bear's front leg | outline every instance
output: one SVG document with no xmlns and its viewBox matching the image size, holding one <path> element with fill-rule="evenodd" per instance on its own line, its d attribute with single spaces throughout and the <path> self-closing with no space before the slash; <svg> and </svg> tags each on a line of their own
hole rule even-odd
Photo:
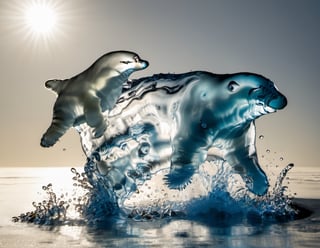
<svg viewBox="0 0 320 248">
<path fill-rule="evenodd" d="M 237 164 L 232 164 L 233 167 L 236 172 L 239 173 L 245 182 L 249 190 L 255 194 L 260 196 L 265 194 L 267 192 L 269 185 L 268 180 L 266 175 L 260 167 L 258 163 L 257 159 L 254 155 L 254 157 L 247 157 L 240 159 L 239 159 Z"/>
<path fill-rule="evenodd" d="M 226 148 L 228 151 L 225 156 L 225 158 L 230 165 L 234 168 L 235 172 L 239 173 L 245 182 L 249 190 L 254 193 L 258 195 L 264 195 L 267 191 L 269 186 L 268 179 L 266 175 L 259 165 L 255 147 L 255 127 L 253 122 L 246 131 L 240 136 L 231 140 L 228 147 Z"/>
<path fill-rule="evenodd" d="M 88 97 L 86 97 L 84 104 L 84 113 L 87 124 L 91 127 L 94 128 L 93 133 L 95 138 L 101 137 L 104 133 L 107 127 L 106 123 L 105 123 L 100 104 L 100 99 L 96 97 L 92 96 Z"/>
</svg>

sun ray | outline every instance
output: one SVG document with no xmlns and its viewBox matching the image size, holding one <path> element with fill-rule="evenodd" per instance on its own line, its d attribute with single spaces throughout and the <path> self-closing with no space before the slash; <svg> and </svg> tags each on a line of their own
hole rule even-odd
<svg viewBox="0 0 320 248">
<path fill-rule="evenodd" d="M 57 1 L 55 2 L 53 1 L 35 0 L 29 2 L 24 5 L 22 9 L 23 13 L 22 17 L 23 27 L 25 35 L 25 39 L 29 40 L 32 45 L 36 46 L 40 46 L 48 47 L 49 43 L 54 43 L 59 36 L 62 31 L 62 20 L 59 8 L 61 2 Z"/>
<path fill-rule="evenodd" d="M 9 38 L 11 34 L 16 35 L 17 37 L 17 42 L 22 43 L 26 51 L 31 51 L 34 53 L 39 53 L 43 54 L 45 52 L 51 53 L 55 48 L 59 47 L 70 38 L 70 34 L 74 26 L 73 22 L 76 18 L 75 9 L 70 2 L 61 0 L 14 0 L 6 2 L 0 2 L 0 21 L 4 22 L 4 26 L 6 30 L 6 36 Z"/>
<path fill-rule="evenodd" d="M 32 32 L 36 35 L 49 35 L 49 34 L 54 32 L 58 21 L 57 16 L 56 10 L 50 5 L 46 2 L 37 3 L 33 2 L 25 11 L 25 21 L 27 26 L 30 30 Z"/>
</svg>

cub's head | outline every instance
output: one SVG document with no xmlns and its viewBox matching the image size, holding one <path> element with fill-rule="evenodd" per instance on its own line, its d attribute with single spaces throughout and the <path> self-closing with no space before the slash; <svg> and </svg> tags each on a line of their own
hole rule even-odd
<svg viewBox="0 0 320 248">
<path fill-rule="evenodd" d="M 123 73 L 127 75 L 128 76 L 135 71 L 140 70 L 147 68 L 149 64 L 147 60 L 142 60 L 136 53 L 128 51 L 116 51 L 107 54 L 102 57 L 103 66 L 113 69 L 119 72 L 119 73 Z"/>
</svg>

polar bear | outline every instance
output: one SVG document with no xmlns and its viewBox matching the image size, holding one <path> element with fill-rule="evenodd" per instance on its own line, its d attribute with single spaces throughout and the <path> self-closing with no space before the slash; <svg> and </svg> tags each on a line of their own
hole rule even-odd
<svg viewBox="0 0 320 248">
<path fill-rule="evenodd" d="M 208 156 L 208 151 L 213 148 L 218 149 L 223 153 L 223 157 L 245 181 L 249 189 L 257 195 L 265 194 L 269 186 L 266 175 L 259 166 L 255 145 L 255 127 L 254 120 L 263 115 L 271 113 L 283 108 L 287 105 L 286 97 L 279 92 L 273 82 L 259 74 L 247 73 L 225 74 L 220 75 L 204 72 L 191 72 L 179 76 L 177 81 L 186 81 L 190 83 L 183 93 L 174 116 L 177 128 L 177 132 L 172 139 L 172 151 L 170 173 L 166 176 L 165 181 L 171 189 L 182 189 L 190 182 L 193 175 Z"/>
<path fill-rule="evenodd" d="M 89 126 L 93 128 L 94 137 L 98 138 L 103 135 L 107 127 L 106 123 L 104 120 L 102 112 L 112 109 L 121 94 L 124 82 L 126 83 L 130 75 L 135 71 L 147 68 L 149 64 L 146 60 L 142 60 L 136 53 L 128 51 L 115 51 L 104 55 L 94 62 L 88 69 L 77 75 L 69 79 L 61 80 L 50 80 L 45 83 L 46 87 L 54 91 L 58 96 L 54 105 L 52 123 L 42 137 L 41 142 L 41 147 L 49 147 L 55 144 L 57 141 L 70 127 L 79 125 L 85 121 Z"/>
<path fill-rule="evenodd" d="M 261 75 L 245 72 L 230 74 L 218 74 L 202 71 L 195 71 L 181 74 L 158 74 L 148 77 L 133 80 L 131 88 L 124 91 L 116 105 L 108 116 L 109 126 L 108 132 L 103 138 L 103 142 L 95 143 L 87 129 L 87 125 L 81 126 L 80 132 L 83 150 L 97 163 L 98 172 L 103 174 L 119 194 L 126 194 L 138 184 L 160 171 L 165 172 L 169 165 L 171 170 L 163 177 L 169 188 L 179 190 L 184 189 L 191 181 L 194 174 L 198 173 L 198 169 L 206 160 L 210 160 L 217 156 L 224 160 L 233 168 L 234 172 L 240 175 L 246 184 L 248 190 L 258 195 L 264 195 L 269 187 L 268 178 L 260 166 L 257 155 L 255 143 L 256 137 L 255 120 L 262 116 L 284 108 L 287 104 L 287 99 L 277 88 L 272 81 Z"/>
</svg>

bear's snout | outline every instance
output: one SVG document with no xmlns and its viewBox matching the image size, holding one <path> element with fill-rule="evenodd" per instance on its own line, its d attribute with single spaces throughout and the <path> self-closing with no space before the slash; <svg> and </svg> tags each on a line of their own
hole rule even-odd
<svg viewBox="0 0 320 248">
<path fill-rule="evenodd" d="M 272 108 L 277 110 L 282 109 L 287 105 L 287 100 L 285 96 L 280 93 L 277 94 L 277 95 L 273 97 L 268 101 L 267 105 Z"/>
<path fill-rule="evenodd" d="M 149 66 L 149 62 L 145 60 L 141 60 L 140 62 L 143 69 L 147 68 Z"/>
</svg>

